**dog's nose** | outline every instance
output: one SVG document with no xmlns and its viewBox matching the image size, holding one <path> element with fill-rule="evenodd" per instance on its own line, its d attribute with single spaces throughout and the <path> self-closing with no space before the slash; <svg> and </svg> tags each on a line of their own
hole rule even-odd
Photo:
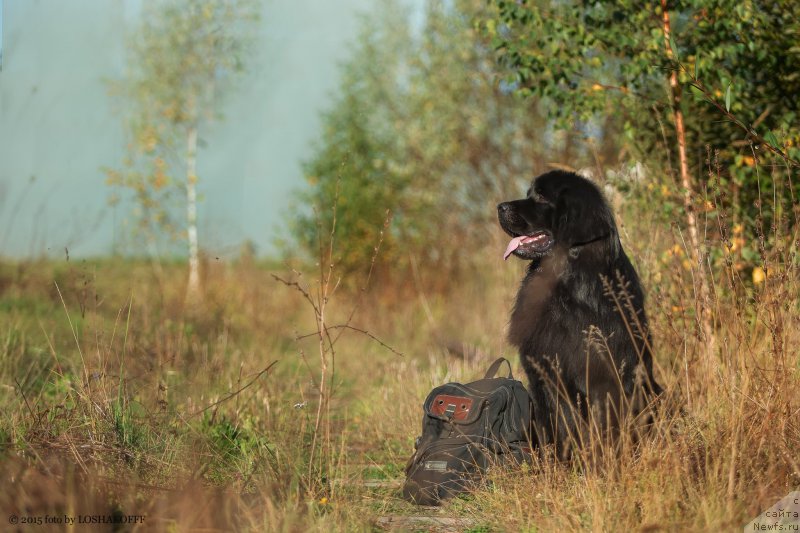
<svg viewBox="0 0 800 533">
<path fill-rule="evenodd" d="M 504 202 L 497 205 L 497 207 L 498 213 L 502 214 L 509 211 L 511 208 L 510 203 L 506 202 Z"/>
</svg>

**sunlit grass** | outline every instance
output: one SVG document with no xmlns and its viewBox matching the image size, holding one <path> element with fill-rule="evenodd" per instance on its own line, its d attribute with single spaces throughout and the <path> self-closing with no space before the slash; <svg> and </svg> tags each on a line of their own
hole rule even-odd
<svg viewBox="0 0 800 533">
<path fill-rule="evenodd" d="M 296 287 L 277 281 L 272 274 L 299 284 L 316 299 L 317 275 L 247 261 L 205 262 L 203 306 L 185 309 L 185 268 L 176 262 L 155 270 L 150 263 L 118 260 L 5 263 L 0 269 L 0 407 L 7 415 L 0 424 L 4 486 L 0 506 L 5 514 L 144 514 L 147 529 L 194 528 L 343 531 L 372 530 L 384 518 L 422 513 L 398 497 L 405 465 L 420 427 L 422 399 L 435 384 L 476 379 L 498 354 L 517 359 L 503 335 L 523 265 L 501 262 L 502 241 L 494 249 L 478 250 L 484 265 L 442 291 L 375 280 L 365 293 L 336 290 L 326 302 L 325 323 L 329 328 L 350 322 L 354 329 L 343 329 L 326 372 L 329 409 L 322 411 L 324 426 L 316 425 L 321 369 L 316 314 Z M 647 291 L 658 377 L 670 399 L 650 436 L 621 455 L 606 454 L 589 470 L 538 459 L 525 472 L 492 472 L 486 490 L 423 513 L 465 519 L 460 529 L 526 531 L 583 528 L 594 530 L 730 530 L 738 528 L 800 484 L 798 413 L 800 409 L 800 306 L 796 250 L 773 251 L 767 275 L 758 279 L 721 255 L 713 265 L 716 353 L 708 361 L 701 331 L 694 318 L 696 306 L 692 280 L 700 271 L 683 261 L 681 234 L 646 207 L 659 199 L 628 197 L 621 211 L 623 242 L 638 267 Z"/>
</svg>

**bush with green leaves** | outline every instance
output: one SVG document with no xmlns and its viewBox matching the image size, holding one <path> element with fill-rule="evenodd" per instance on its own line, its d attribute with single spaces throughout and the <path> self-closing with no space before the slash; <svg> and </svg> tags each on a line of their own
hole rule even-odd
<svg viewBox="0 0 800 533">
<path fill-rule="evenodd" d="M 542 99 L 549 116 L 559 127 L 571 127 L 576 123 L 608 122 L 609 116 L 637 157 L 669 170 L 677 158 L 676 131 L 671 119 L 669 77 L 675 70 L 684 96 L 679 105 L 686 119 L 687 152 L 697 194 L 696 209 L 720 208 L 732 216 L 731 227 L 743 225 L 753 233 L 767 233 L 766 239 L 781 239 L 768 229 L 797 223 L 788 218 L 800 188 L 790 177 L 800 158 L 800 129 L 797 119 L 800 102 L 795 96 L 800 90 L 800 4 L 786 0 L 759 0 L 748 2 L 729 0 L 698 0 L 641 3 L 631 0 L 510 1 L 494 0 L 495 14 L 480 20 L 485 34 L 490 37 L 501 62 L 512 71 L 510 81 L 521 95 Z M 670 18 L 670 39 L 664 39 L 664 6 Z M 751 259 L 756 255 L 752 244 L 748 251 Z M 770 198 L 769 209 L 761 200 Z M 710 203 L 700 201 L 706 193 Z"/>
</svg>

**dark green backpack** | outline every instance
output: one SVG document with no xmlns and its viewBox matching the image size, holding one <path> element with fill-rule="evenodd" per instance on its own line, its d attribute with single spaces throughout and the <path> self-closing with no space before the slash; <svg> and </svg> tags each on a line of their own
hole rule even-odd
<svg viewBox="0 0 800 533">
<path fill-rule="evenodd" d="M 408 462 L 403 493 L 404 498 L 420 505 L 438 505 L 442 500 L 477 487 L 490 464 L 518 464 L 530 459 L 530 442 L 528 434 L 531 423 L 531 408 L 530 399 L 524 384 L 512 378 L 510 363 L 504 358 L 500 358 L 491 365 L 483 379 L 466 384 L 449 383 L 436 387 L 430 392 L 423 405 L 424 412 L 421 436 L 417 439 L 415 452 Z M 509 377 L 494 377 L 503 362 L 509 366 Z"/>
</svg>

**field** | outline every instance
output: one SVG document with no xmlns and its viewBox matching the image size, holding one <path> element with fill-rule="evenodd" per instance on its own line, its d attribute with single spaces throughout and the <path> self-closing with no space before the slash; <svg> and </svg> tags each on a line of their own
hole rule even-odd
<svg viewBox="0 0 800 533">
<path fill-rule="evenodd" d="M 706 269 L 712 283 L 713 339 L 706 339 L 698 317 L 697 266 L 689 261 L 680 232 L 640 205 L 658 201 L 656 189 L 645 202 L 617 202 L 624 245 L 638 268 L 647 292 L 658 374 L 671 406 L 645 441 L 605 458 L 591 470 L 539 460 L 520 471 L 492 471 L 485 489 L 436 509 L 417 509 L 398 497 L 404 469 L 420 427 L 421 403 L 430 388 L 446 381 L 472 381 L 499 354 L 509 357 L 522 377 L 516 355 L 504 338 L 507 317 L 523 267 L 520 261 L 501 262 L 502 236 L 486 249 L 475 250 L 475 266 L 444 283 L 449 273 L 420 269 L 401 282 L 376 273 L 372 279 L 340 280 L 335 265 L 301 273 L 283 264 L 258 261 L 247 255 L 229 262 L 206 256 L 203 265 L 203 296 L 194 302 L 185 300 L 186 264 L 118 259 L 67 259 L 1 263 L 0 272 L 0 386 L 0 469 L 4 480 L 0 503 L 4 520 L 33 518 L 35 525 L 16 525 L 20 531 L 39 531 L 36 521 L 125 517 L 131 530 L 368 531 L 385 528 L 432 531 L 545 531 L 567 529 L 642 531 L 732 531 L 740 528 L 800 484 L 800 424 L 800 307 L 796 249 L 765 251 L 759 268 L 742 267 L 731 244 Z"/>
</svg>

